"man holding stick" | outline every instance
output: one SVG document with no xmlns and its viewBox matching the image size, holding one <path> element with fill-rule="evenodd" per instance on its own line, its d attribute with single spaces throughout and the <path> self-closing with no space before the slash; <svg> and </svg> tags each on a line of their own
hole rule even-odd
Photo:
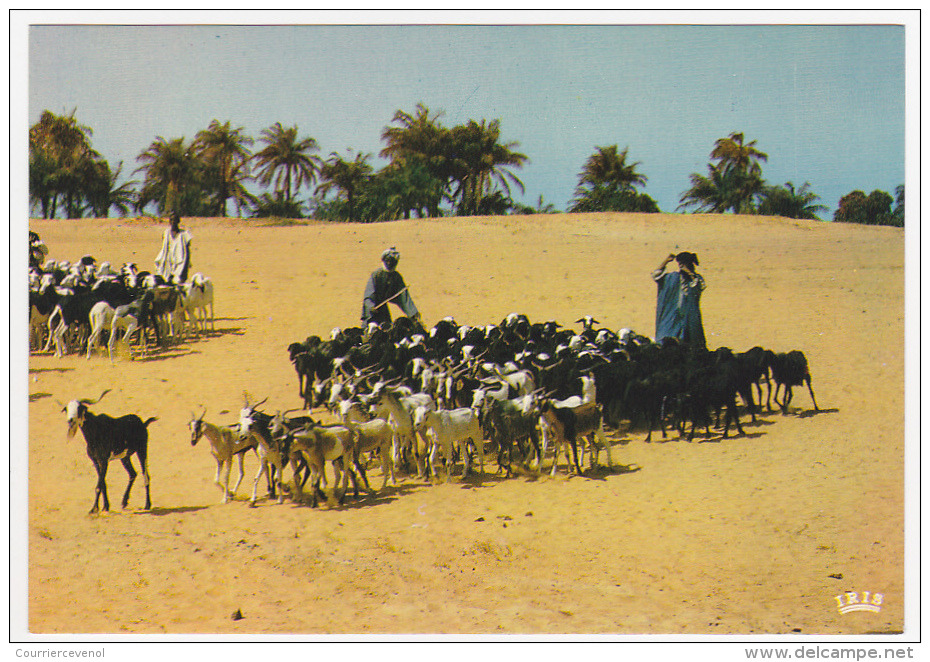
<svg viewBox="0 0 930 662">
<path fill-rule="evenodd" d="M 390 326 L 392 321 L 387 304 L 392 303 L 398 306 L 406 316 L 417 322 L 421 321 L 420 316 L 417 308 L 412 299 L 402 276 L 396 269 L 400 256 L 395 246 L 383 251 L 381 258 L 384 265 L 372 273 L 367 283 L 364 294 L 361 319 L 363 324 L 376 323 L 382 326 Z"/>
</svg>

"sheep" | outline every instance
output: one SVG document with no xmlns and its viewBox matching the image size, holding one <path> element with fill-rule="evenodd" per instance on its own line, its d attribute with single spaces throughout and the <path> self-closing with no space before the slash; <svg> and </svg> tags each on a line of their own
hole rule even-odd
<svg viewBox="0 0 930 662">
<path fill-rule="evenodd" d="M 484 473 L 484 436 L 476 411 L 470 408 L 459 408 L 451 410 L 434 410 L 424 406 L 418 406 L 414 412 L 414 428 L 432 437 L 433 442 L 430 453 L 430 462 L 434 476 L 438 478 L 437 459 L 441 448 L 446 464 L 446 480 L 448 481 L 454 470 L 453 448 L 458 447 L 462 454 L 464 462 L 463 477 L 468 475 L 471 467 L 470 458 L 466 445 L 469 440 L 474 444 L 479 460 L 479 472 Z"/>
<path fill-rule="evenodd" d="M 819 411 L 811 384 L 811 376 L 809 366 L 805 355 L 799 350 L 794 350 L 787 353 L 780 353 L 772 355 L 770 366 L 773 380 L 776 385 L 774 397 L 775 402 L 780 405 L 783 414 L 787 412 L 788 406 L 792 399 L 792 387 L 806 384 L 812 399 L 815 411 Z M 783 401 L 779 404 L 778 395 L 781 386 L 784 386 Z"/>
<path fill-rule="evenodd" d="M 239 438 L 238 429 L 224 426 L 220 426 L 204 421 L 206 410 L 202 414 L 199 418 L 193 412 L 189 427 L 191 434 L 191 444 L 193 448 L 204 435 L 210 441 L 211 451 L 217 463 L 217 469 L 214 482 L 223 492 L 223 498 L 222 503 L 226 503 L 234 497 L 244 477 L 243 459 L 249 450 L 253 450 L 258 458 L 257 445 L 253 437 L 243 440 Z M 239 475 L 235 485 L 231 491 L 228 486 L 233 457 L 238 458 Z"/>
<path fill-rule="evenodd" d="M 105 479 L 109 462 L 120 459 L 129 476 L 129 481 L 122 499 L 122 508 L 127 507 L 132 486 L 137 475 L 132 463 L 132 455 L 137 455 L 146 490 L 144 510 L 151 510 L 150 483 L 147 458 L 148 442 L 148 426 L 158 418 L 151 417 L 144 421 L 138 415 L 130 414 L 115 419 L 105 414 L 94 414 L 87 408 L 99 402 L 111 389 L 105 389 L 96 400 L 76 399 L 63 406 L 62 411 L 67 413 L 67 438 L 72 439 L 80 428 L 86 442 L 87 452 L 97 471 L 97 479 L 94 504 L 89 514 L 99 513 L 99 500 L 103 496 L 103 511 L 109 511 L 109 503 Z"/>
</svg>

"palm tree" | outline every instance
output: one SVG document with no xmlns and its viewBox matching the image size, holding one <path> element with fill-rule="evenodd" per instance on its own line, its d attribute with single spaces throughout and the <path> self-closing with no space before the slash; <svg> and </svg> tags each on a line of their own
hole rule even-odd
<svg viewBox="0 0 930 662">
<path fill-rule="evenodd" d="M 163 215 L 174 211 L 184 215 L 199 215 L 208 211 L 209 203 L 206 199 L 200 186 L 204 167 L 197 151 L 192 145 L 185 145 L 183 137 L 168 141 L 159 135 L 154 142 L 135 159 L 143 164 L 133 172 L 145 172 L 145 178 L 135 207 L 141 211 L 150 203 L 154 202 Z"/>
<path fill-rule="evenodd" d="M 136 196 L 133 187 L 136 182 L 132 181 L 117 185 L 118 180 L 123 166 L 122 161 L 115 171 L 111 171 L 106 161 L 101 160 L 94 163 L 94 173 L 87 178 L 94 183 L 87 189 L 87 200 L 95 218 L 107 218 L 111 208 L 115 208 L 121 217 L 125 217 L 136 203 Z"/>
<path fill-rule="evenodd" d="M 309 153 L 319 150 L 317 142 L 311 136 L 301 139 L 297 137 L 298 130 L 297 125 L 285 129 L 279 121 L 271 127 L 263 130 L 261 140 L 266 146 L 251 158 L 255 162 L 259 182 L 266 187 L 273 182 L 276 191 L 283 190 L 285 202 L 291 202 L 293 183 L 293 192 L 297 192 L 305 184 L 311 185 L 317 180 L 318 159 Z"/>
<path fill-rule="evenodd" d="M 392 166 L 399 167 L 411 166 L 418 169 L 425 168 L 431 178 L 430 193 L 426 198 L 425 205 L 429 216 L 438 216 L 440 202 L 447 191 L 449 182 L 448 165 L 449 156 L 447 147 L 449 142 L 449 130 L 442 126 L 438 120 L 445 114 L 441 110 L 431 116 L 429 108 L 421 102 L 417 104 L 414 116 L 402 110 L 395 111 L 392 121 L 400 126 L 386 127 L 380 137 L 388 144 L 380 153 L 381 157 L 390 159 Z M 437 187 L 436 182 L 442 183 Z"/>
<path fill-rule="evenodd" d="M 354 201 L 356 192 L 363 183 L 371 176 L 373 169 L 367 162 L 372 155 L 368 154 L 356 153 L 354 160 L 346 160 L 333 151 L 328 160 L 321 165 L 319 173 L 322 183 L 316 188 L 316 193 L 320 193 L 324 196 L 333 189 L 337 189 L 345 194 L 348 211 L 348 220 L 353 223 L 355 219 L 354 208 Z"/>
<path fill-rule="evenodd" d="M 495 191 L 495 183 L 501 185 L 509 197 L 511 193 L 510 183 L 516 184 L 522 194 L 524 190 L 523 183 L 508 168 L 521 167 L 529 158 L 524 154 L 512 150 L 520 144 L 514 141 L 500 144 L 500 120 L 494 120 L 489 123 L 482 119 L 480 123 L 472 119 L 465 125 L 457 125 L 450 132 L 451 178 L 459 184 L 451 197 L 459 201 L 457 213 L 461 215 L 471 215 L 478 212 L 483 196 Z"/>
<path fill-rule="evenodd" d="M 756 141 L 744 143 L 744 134 L 740 132 L 732 132 L 728 138 L 722 138 L 717 140 L 710 156 L 712 160 L 715 160 L 726 169 L 734 168 L 740 171 L 761 175 L 760 161 L 767 161 L 767 155 L 756 148 Z"/>
<path fill-rule="evenodd" d="M 692 187 L 681 195 L 679 209 L 695 208 L 695 211 L 706 213 L 723 213 L 730 211 L 737 213 L 752 213 L 751 196 L 747 199 L 744 193 L 750 189 L 761 190 L 763 183 L 761 179 L 753 178 L 735 169 L 728 170 L 714 164 L 709 164 L 707 177 L 694 172 L 690 177 Z"/>
<path fill-rule="evenodd" d="M 569 210 L 575 212 L 616 211 L 647 212 L 658 212 L 658 206 L 650 197 L 636 192 L 636 187 L 645 185 L 648 178 L 636 170 L 641 162 L 627 163 L 628 147 L 619 152 L 616 144 L 606 147 L 596 147 L 596 151 L 585 162 Z"/>
<path fill-rule="evenodd" d="M 584 166 L 579 179 L 579 186 L 576 190 L 576 195 L 584 185 L 596 185 L 603 184 L 619 190 L 632 190 L 638 186 L 645 186 L 647 180 L 646 176 L 636 171 L 641 162 L 627 164 L 628 147 L 618 153 L 617 144 L 606 147 L 596 147 L 596 152 L 589 156 Z"/>
<path fill-rule="evenodd" d="M 249 202 L 252 197 L 245 188 L 243 182 L 249 178 L 248 162 L 252 154 L 248 148 L 253 142 L 251 137 L 243 135 L 244 127 L 232 129 L 229 120 L 222 124 L 215 118 L 206 130 L 200 131 L 195 138 L 194 145 L 207 166 L 216 172 L 216 205 L 218 213 L 225 218 L 227 214 L 227 200 L 232 197 L 236 204 L 237 214 L 241 214 L 242 205 Z"/>
<path fill-rule="evenodd" d="M 805 182 L 799 189 L 795 190 L 793 183 L 789 181 L 783 186 L 766 187 L 762 190 L 758 213 L 765 215 L 775 215 L 798 219 L 820 220 L 818 214 L 827 211 L 827 207 L 815 202 L 821 198 L 811 191 L 809 182 Z"/>
<path fill-rule="evenodd" d="M 45 218 L 55 217 L 60 197 L 64 203 L 66 216 L 79 218 L 83 204 L 83 188 L 82 173 L 88 172 L 90 165 L 101 158 L 90 146 L 91 129 L 77 122 L 74 108 L 68 116 L 58 116 L 46 110 L 42 114 L 38 122 L 30 128 L 29 137 L 30 169 L 30 196 L 35 204 L 41 205 Z"/>
<path fill-rule="evenodd" d="M 722 213 L 729 211 L 736 213 L 755 213 L 754 199 L 761 193 L 765 185 L 762 175 L 760 161 L 767 161 L 767 155 L 756 148 L 756 140 L 746 143 L 743 133 L 733 132 L 729 137 L 718 139 L 710 155 L 712 161 L 717 162 L 708 164 L 708 177 L 695 173 L 690 176 L 692 187 L 681 195 L 679 209 L 694 207 L 700 212 Z"/>
</svg>

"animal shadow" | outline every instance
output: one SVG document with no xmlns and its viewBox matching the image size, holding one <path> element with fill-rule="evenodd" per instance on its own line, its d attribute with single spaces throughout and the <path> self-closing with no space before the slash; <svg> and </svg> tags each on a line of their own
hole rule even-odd
<svg viewBox="0 0 930 662">
<path fill-rule="evenodd" d="M 208 509 L 210 506 L 183 506 L 170 508 L 160 507 L 153 507 L 149 510 L 144 510 L 134 511 L 132 515 L 144 515 L 163 516 L 173 514 L 195 512 Z"/>
<path fill-rule="evenodd" d="M 838 413 L 839 409 L 835 408 L 831 408 L 825 409 L 822 408 L 818 410 L 807 410 L 799 412 L 797 415 L 798 418 L 809 418 L 817 415 L 829 413 Z"/>
</svg>

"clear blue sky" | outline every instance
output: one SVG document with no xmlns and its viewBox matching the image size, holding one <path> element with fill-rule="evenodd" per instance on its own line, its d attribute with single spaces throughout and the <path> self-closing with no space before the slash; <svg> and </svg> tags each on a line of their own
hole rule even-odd
<svg viewBox="0 0 930 662">
<path fill-rule="evenodd" d="M 675 210 L 693 172 L 705 173 L 714 141 L 738 130 L 769 156 L 762 175 L 771 184 L 810 182 L 831 217 L 840 197 L 855 189 L 893 191 L 905 178 L 905 28 L 901 25 L 354 25 L 196 26 L 33 25 L 28 28 L 28 123 L 34 123 L 44 109 L 65 114 L 76 108 L 77 120 L 93 129 L 92 145 L 114 167 L 122 160 L 125 178 L 137 167 L 136 157 L 158 137 L 191 139 L 214 119 L 240 126 L 257 141 L 261 131 L 278 121 L 318 140 L 321 156 L 352 150 L 373 153 L 373 164 L 380 167 L 381 134 L 398 108 L 412 113 L 418 101 L 445 114 L 441 121 L 448 127 L 472 119 L 500 119 L 503 140 L 517 142 L 530 161 L 515 173 L 526 186 L 522 202 L 534 205 L 539 195 L 562 211 L 567 207 L 585 159 L 599 146 L 617 144 L 649 179 L 645 189 L 666 212 Z M 515 17 L 524 23 L 535 16 L 529 11 Z M 803 12 L 778 17 L 806 19 Z"/>
</svg>

